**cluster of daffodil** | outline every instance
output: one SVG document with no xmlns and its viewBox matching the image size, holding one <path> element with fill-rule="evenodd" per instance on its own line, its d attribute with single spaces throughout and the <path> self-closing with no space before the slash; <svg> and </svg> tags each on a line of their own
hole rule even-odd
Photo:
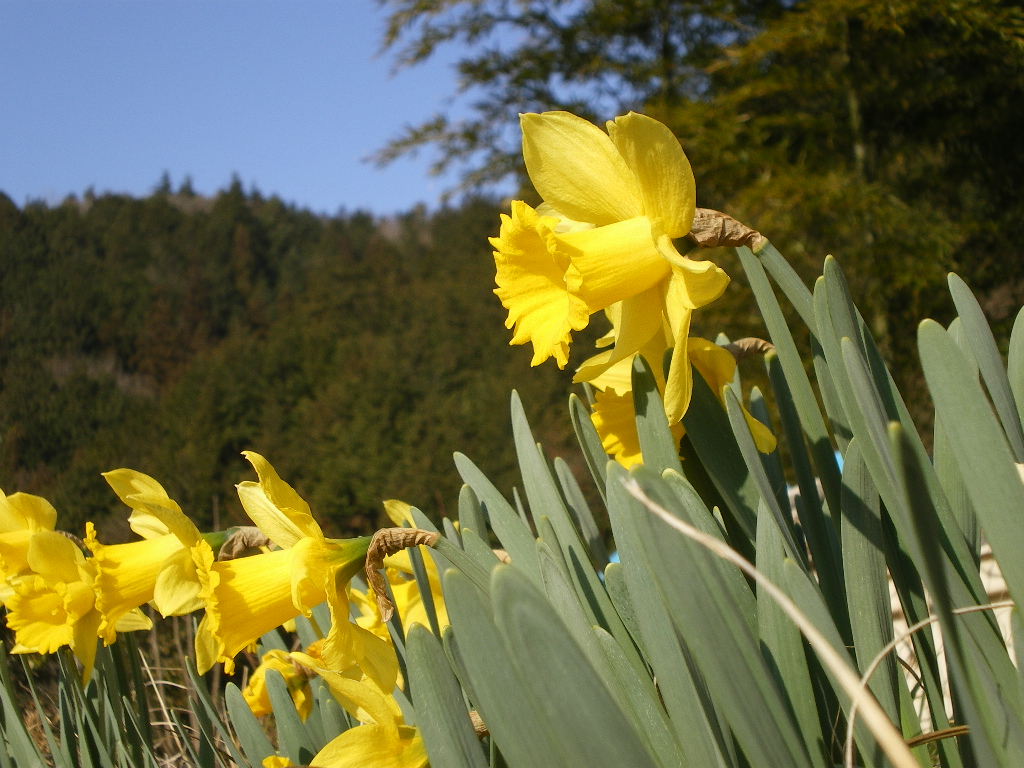
<svg viewBox="0 0 1024 768">
<path fill-rule="evenodd" d="M 140 608 L 149 604 L 165 617 L 204 611 L 196 636 L 196 666 L 201 674 L 220 661 L 231 674 L 237 653 L 254 647 L 258 638 L 326 601 L 332 620 L 326 636 L 303 654 L 269 653 L 251 679 L 245 695 L 257 715 L 270 711 L 263 682 L 267 667 L 282 670 L 301 713 L 313 706 L 307 680 L 320 674 L 343 707 L 362 723 L 328 744 L 317 758 L 319 766 L 348 765 L 355 757 L 375 765 L 423 766 L 427 760 L 416 729 L 406 726 L 392 694 L 398 679 L 398 659 L 373 597 L 350 588 L 349 582 L 364 563 L 371 537 L 332 539 L 325 537 L 306 503 L 260 454 L 245 452 L 258 475 L 258 482 L 245 481 L 236 486 L 243 508 L 269 544 L 255 554 L 225 560 L 216 557 L 228 533 L 202 534 L 154 478 L 127 468 L 103 474 L 112 489 L 132 511 L 128 523 L 141 540 L 115 545 L 101 544 L 90 522 L 83 542 L 56 530 L 57 512 L 46 499 L 24 493 L 0 494 L 0 598 L 7 610 L 7 624 L 15 633 L 14 653 L 52 653 L 68 645 L 81 663 L 85 682 L 91 675 L 98 642 L 113 643 L 118 632 L 152 629 L 152 621 Z M 404 551 L 385 560 L 387 574 L 402 621 L 427 623 L 408 557 Z M 428 556 L 427 567 L 438 619 L 447 624 L 436 570 Z M 408 505 L 390 501 L 386 506 L 396 523 L 411 519 Z"/>
<path fill-rule="evenodd" d="M 376 650 L 386 646 L 392 666 L 387 669 L 388 679 L 372 676 L 357 663 L 342 669 L 324 658 L 324 641 L 317 641 L 300 653 L 287 653 L 276 649 L 266 652 L 242 694 L 255 715 L 261 716 L 273 712 L 265 681 L 267 671 L 275 670 L 282 675 L 300 717 L 305 720 L 313 708 L 312 675 L 320 676 L 343 707 L 362 724 L 345 732 L 325 746 L 313 762 L 326 767 L 358 765 L 415 768 L 426 765 L 427 756 L 417 728 L 405 725 L 399 706 L 391 693 L 396 684 L 405 687 L 399 675 L 391 636 L 372 591 L 360 591 L 350 584 L 347 593 L 356 627 L 377 639 Z M 430 627 L 422 597 L 414 580 L 411 559 L 407 551 L 384 558 L 385 574 L 397 612 L 404 627 L 417 623 Z M 420 546 L 431 592 L 436 618 L 441 629 L 449 624 L 442 596 L 439 575 L 432 560 Z M 396 526 L 414 526 L 410 505 L 394 500 L 385 502 L 385 511 Z M 264 762 L 266 768 L 281 768 L 293 764 L 285 757 L 271 757 Z"/>
<path fill-rule="evenodd" d="M 588 326 L 591 315 L 604 310 L 613 327 L 597 344 L 605 350 L 585 361 L 578 369 L 574 381 L 590 383 L 598 392 L 593 419 L 607 451 L 628 467 L 640 460 L 632 403 L 630 370 L 634 355 L 641 354 L 650 362 L 662 392 L 669 423 L 678 439 L 683 435 L 682 421 L 692 393 L 691 362 L 721 398 L 722 386 L 732 380 L 735 362 L 728 352 L 706 340 L 689 337 L 693 312 L 720 297 L 730 281 L 725 272 L 711 261 L 690 259 L 676 248 L 691 230 L 697 205 L 692 169 L 677 139 L 664 124 L 634 112 L 607 122 L 607 133 L 583 119 L 566 112 L 521 115 L 524 160 L 530 178 L 544 202 L 536 209 L 514 200 L 510 215 L 503 215 L 499 237 L 491 239 L 497 270 L 495 292 L 509 312 L 506 326 L 514 329 L 512 344 L 533 343 L 533 366 L 553 357 L 561 368 L 567 364 L 572 333 Z M 746 414 L 758 447 L 766 453 L 774 449 L 774 437 L 759 421 Z M 668 348 L 673 350 L 667 378 L 662 372 L 661 359 Z"/>
</svg>

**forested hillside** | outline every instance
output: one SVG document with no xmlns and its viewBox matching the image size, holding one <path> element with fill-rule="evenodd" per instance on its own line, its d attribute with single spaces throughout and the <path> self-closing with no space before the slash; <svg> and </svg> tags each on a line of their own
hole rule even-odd
<svg viewBox="0 0 1024 768">
<path fill-rule="evenodd" d="M 572 376 L 553 367 L 529 368 L 529 350 L 509 347 L 502 308 L 493 294 L 493 264 L 487 239 L 497 223 L 497 205 L 479 200 L 431 215 L 419 211 L 383 222 L 363 213 L 324 218 L 242 190 L 237 183 L 212 200 L 164 188 L 144 200 L 112 195 L 20 208 L 0 194 L 0 489 L 38 493 L 53 501 L 67 530 L 78 531 L 86 519 L 102 520 L 121 506 L 98 473 L 122 465 L 154 475 L 202 528 L 217 514 L 222 527 L 242 520 L 233 485 L 252 474 L 239 452 L 248 448 L 263 453 L 337 531 L 372 529 L 384 498 L 400 497 L 432 513 L 455 504 L 460 483 L 450 456 L 455 449 L 467 453 L 508 489 L 513 482 L 507 406 L 510 388 L 518 387 L 546 446 L 565 446 L 571 432 L 565 406 Z"/>
</svg>

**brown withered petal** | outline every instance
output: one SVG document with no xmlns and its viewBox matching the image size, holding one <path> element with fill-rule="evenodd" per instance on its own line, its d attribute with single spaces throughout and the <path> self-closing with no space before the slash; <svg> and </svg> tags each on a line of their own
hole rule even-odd
<svg viewBox="0 0 1024 768">
<path fill-rule="evenodd" d="M 746 337 L 722 346 L 729 351 L 738 362 L 753 356 L 766 354 L 768 352 L 774 350 L 774 345 L 767 341 L 756 337 Z"/>
<path fill-rule="evenodd" d="M 419 529 L 405 528 L 389 528 L 379 530 L 373 535 L 366 555 L 365 572 L 369 586 L 373 589 L 383 622 L 389 621 L 394 612 L 394 607 L 387 595 L 385 578 L 381 575 L 384 558 L 408 548 L 423 545 L 432 547 L 440 537 L 439 533 Z"/>
<path fill-rule="evenodd" d="M 272 542 L 260 529 L 254 526 L 241 527 L 224 542 L 219 551 L 218 561 L 229 561 L 240 557 L 248 550 L 270 546 Z"/>
<path fill-rule="evenodd" d="M 478 738 L 482 738 L 489 735 L 489 731 L 476 710 L 471 710 L 469 713 L 471 723 Z"/>
<path fill-rule="evenodd" d="M 763 235 L 726 214 L 710 209 L 697 208 L 691 229 L 687 237 L 703 248 L 747 246 L 756 251 L 766 240 Z"/>
</svg>

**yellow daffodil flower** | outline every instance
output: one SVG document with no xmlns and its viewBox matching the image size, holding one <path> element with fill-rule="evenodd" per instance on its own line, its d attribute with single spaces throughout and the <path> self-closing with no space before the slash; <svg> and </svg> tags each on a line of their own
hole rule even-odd
<svg viewBox="0 0 1024 768">
<path fill-rule="evenodd" d="M 249 678 L 247 685 L 242 694 L 254 715 L 261 716 L 271 713 L 272 708 L 268 691 L 266 687 L 266 674 L 269 669 L 277 670 L 283 677 L 298 713 L 304 722 L 313 708 L 313 696 L 309 683 L 309 676 L 296 667 L 287 652 L 276 649 L 272 649 L 263 655 L 260 664 Z M 307 654 L 314 658 L 318 655 L 318 650 L 311 647 L 307 649 Z"/>
<path fill-rule="evenodd" d="M 499 237 L 490 240 L 495 249 L 497 294 L 509 312 L 506 326 L 514 329 L 512 344 L 534 343 L 534 366 L 553 356 L 561 368 L 567 363 L 571 332 L 586 327 L 591 315 L 621 301 L 621 323 L 610 350 L 588 360 L 577 372 L 576 381 L 592 381 L 620 361 L 630 358 L 667 324 L 676 349 L 665 390 L 665 404 L 670 423 L 679 422 L 689 402 L 692 387 L 685 345 L 692 311 L 720 297 L 729 282 L 728 276 L 710 261 L 694 261 L 678 253 L 673 241 L 689 233 L 696 206 L 693 172 L 677 140 L 668 128 L 647 116 L 631 113 L 607 123 L 608 133 L 567 112 L 521 115 L 524 159 L 530 178 L 545 203 L 536 210 L 522 202 L 513 202 L 511 216 L 503 216 Z"/>
<path fill-rule="evenodd" d="M 332 624 L 321 651 L 327 666 L 344 670 L 356 664 L 365 672 L 390 690 L 398 674 L 397 661 L 393 649 L 381 639 L 350 622 L 346 584 L 363 565 L 370 537 L 343 540 L 326 538 L 312 516 L 306 502 L 283 480 L 263 457 L 250 451 L 243 453 L 259 474 L 259 482 L 242 482 L 236 488 L 248 516 L 279 549 L 262 554 L 215 563 L 211 547 L 201 540 L 193 548 L 206 611 L 196 636 L 197 667 L 203 673 L 220 660 L 230 674 L 234 656 L 270 630 L 301 613 L 308 617 L 313 606 L 326 600 L 331 610 Z"/>
<path fill-rule="evenodd" d="M 69 645 L 83 666 L 83 678 L 87 681 L 91 675 L 102 616 L 95 606 L 95 566 L 72 541 L 59 533 L 51 531 L 41 531 L 32 535 L 27 549 L 27 562 L 32 573 L 12 579 L 13 593 L 7 601 L 7 624 L 14 632 L 19 652 L 53 653 L 61 646 Z M 116 625 L 116 631 L 149 630 L 153 622 L 135 609 L 122 615 Z"/>
<path fill-rule="evenodd" d="M 123 468 L 102 474 L 109 485 L 132 511 L 128 524 L 144 540 L 125 544 L 105 545 L 97 541 L 93 528 L 87 528 L 86 544 L 92 553 L 96 569 L 97 606 L 103 617 L 99 633 L 108 644 L 113 641 L 113 627 L 122 615 L 133 608 L 151 601 L 163 616 L 184 615 L 204 607 L 199 595 L 201 587 L 190 549 L 203 537 L 193 522 L 187 517 L 156 480 L 140 472 Z M 205 536 L 213 544 L 218 543 L 226 534 L 216 533 Z"/>
<path fill-rule="evenodd" d="M 7 496 L 0 490 L 0 583 L 0 601 L 5 602 L 12 593 L 12 588 L 7 582 L 8 578 L 28 573 L 30 569 L 27 560 L 29 544 L 32 535 L 40 531 L 52 531 L 56 523 L 56 511 L 50 503 L 41 497 L 18 492 Z"/>
<path fill-rule="evenodd" d="M 422 768 L 429 762 L 419 729 L 405 725 L 400 709 L 393 696 L 386 694 L 372 681 L 366 678 L 356 681 L 345 675 L 317 666 L 316 660 L 304 654 L 293 653 L 292 658 L 302 665 L 309 667 L 322 677 L 339 703 L 362 724 L 346 731 L 330 742 L 311 760 L 311 764 L 324 768 Z"/>
<path fill-rule="evenodd" d="M 628 359 L 615 365 L 595 380 L 594 385 L 603 388 L 596 392 L 594 410 L 591 417 L 606 452 L 627 468 L 643 462 L 636 428 L 631 379 L 632 360 Z M 729 351 L 710 341 L 692 336 L 687 341 L 687 357 L 715 393 L 724 407 L 724 387 L 733 380 L 737 362 Z M 743 414 L 759 451 L 769 454 L 776 449 L 776 439 L 767 426 L 756 419 L 743 406 Z M 650 364 L 659 388 L 663 389 L 665 382 L 660 362 L 667 346 L 663 336 L 648 343 L 642 352 Z M 686 432 L 680 422 L 670 427 L 677 445 Z"/>
</svg>

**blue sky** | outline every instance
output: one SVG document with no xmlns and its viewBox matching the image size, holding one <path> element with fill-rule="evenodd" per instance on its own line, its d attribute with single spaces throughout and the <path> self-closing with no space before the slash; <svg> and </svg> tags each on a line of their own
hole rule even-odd
<svg viewBox="0 0 1024 768">
<path fill-rule="evenodd" d="M 166 170 L 175 188 L 189 175 L 197 192 L 208 194 L 226 186 L 236 172 L 244 185 L 323 213 L 362 208 L 381 214 L 405 210 L 421 200 L 433 208 L 454 179 L 428 177 L 429 153 L 379 170 L 363 160 L 403 128 L 449 108 L 456 86 L 453 50 L 424 65 L 392 75 L 391 58 L 378 53 L 385 15 L 373 0 L 0 0 L 0 189 L 20 205 L 33 198 L 54 202 L 89 189 L 144 195 L 154 188 Z"/>
</svg>

